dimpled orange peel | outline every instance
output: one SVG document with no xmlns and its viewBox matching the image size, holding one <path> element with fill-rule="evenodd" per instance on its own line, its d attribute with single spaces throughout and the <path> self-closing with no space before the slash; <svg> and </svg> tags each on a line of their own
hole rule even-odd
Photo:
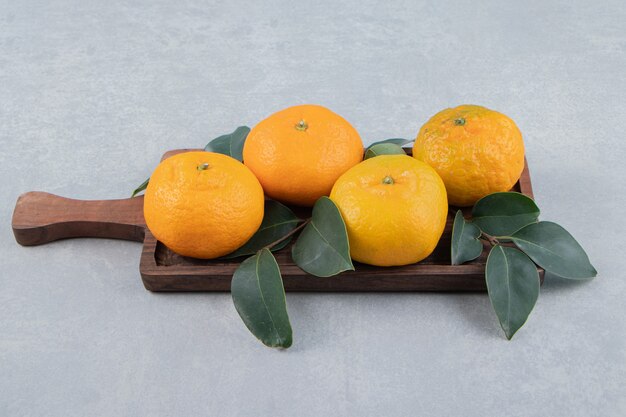
<svg viewBox="0 0 626 417">
<path fill-rule="evenodd" d="M 361 161 L 363 156 L 363 145 L 359 134 L 344 118 L 324 107 L 317 105 L 298 105 L 281 110 L 258 123 L 250 132 L 244 144 L 243 153 L 243 161 L 255 174 L 269 197 L 290 204 L 305 206 L 312 206 L 319 197 L 329 194 L 334 183 L 340 175 Z"/>
<path fill-rule="evenodd" d="M 445 187 L 440 177 L 430 166 L 407 155 L 382 155 L 364 161 L 352 168 L 340 177 L 335 184 L 330 195 L 331 200 L 337 205 L 346 224 L 349 240 L 351 257 L 357 261 L 378 266 L 394 266 L 410 264 L 422 260 L 432 253 L 442 234 L 446 223 L 448 207 Z"/>
<path fill-rule="evenodd" d="M 144 215 L 148 229 L 160 241 L 173 251 L 181 255 L 198 258 L 209 259 L 226 255 L 243 245 L 256 231 L 260 225 L 264 214 L 264 195 L 260 183 L 249 169 L 237 160 L 225 155 L 208 152 L 186 152 L 169 157 L 160 163 L 151 176 L 145 193 L 144 208 Z"/>
<path fill-rule="evenodd" d="M 439 174 L 445 183 L 450 204 L 457 206 L 470 206 L 483 197 L 491 193 L 510 190 L 519 179 L 524 167 L 524 145 L 521 133 L 514 121 L 503 114 L 477 105 L 462 105 L 455 108 L 446 109 L 436 114 L 422 126 L 417 136 L 413 149 L 413 156 L 433 167 Z"/>
</svg>

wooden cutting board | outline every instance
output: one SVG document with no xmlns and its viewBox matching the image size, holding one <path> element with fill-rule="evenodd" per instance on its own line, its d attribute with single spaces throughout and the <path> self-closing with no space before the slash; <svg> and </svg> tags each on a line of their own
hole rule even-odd
<svg viewBox="0 0 626 417">
<path fill-rule="evenodd" d="M 60 239 L 82 237 L 112 238 L 143 242 L 139 269 L 145 288 L 151 291 L 229 291 L 231 277 L 242 260 L 203 260 L 184 257 L 178 255 L 156 240 L 146 227 L 143 215 L 143 196 L 117 200 L 76 200 L 36 191 L 23 194 L 18 198 L 12 220 L 12 226 L 17 242 L 25 246 L 39 245 Z M 437 247 L 429 257 L 419 263 L 400 267 L 375 267 L 355 262 L 355 271 L 345 272 L 333 277 L 322 278 L 309 275 L 296 266 L 290 258 L 290 245 L 275 254 L 287 291 L 486 291 L 484 275 L 487 251 L 474 261 L 458 266 L 450 265 L 450 245 L 452 224 L 456 208 L 451 207 L 444 233 Z M 520 179 L 513 189 L 533 198 L 530 176 L 527 163 Z M 180 149 L 164 153 L 162 160 L 174 154 L 197 149 Z M 298 215 L 305 216 L 311 212 L 300 208 L 295 210 Z M 465 208 L 466 216 L 471 210 Z M 539 271 L 543 281 L 543 270 Z"/>
</svg>

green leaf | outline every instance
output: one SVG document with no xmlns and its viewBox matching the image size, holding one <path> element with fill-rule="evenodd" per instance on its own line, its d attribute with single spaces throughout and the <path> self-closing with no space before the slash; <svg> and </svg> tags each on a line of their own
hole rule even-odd
<svg viewBox="0 0 626 417">
<path fill-rule="evenodd" d="M 259 250 L 283 237 L 297 226 L 301 221 L 289 208 L 274 200 L 266 200 L 265 204 L 263 221 L 257 231 L 248 242 L 238 249 L 230 254 L 225 256 L 226 259 L 255 254 Z M 271 251 L 277 251 L 283 248 L 290 242 L 291 238 L 287 238 L 272 247 Z"/>
<path fill-rule="evenodd" d="M 282 279 L 278 265 L 272 253 L 267 249 L 263 249 L 253 256 L 245 260 L 236 270 L 231 283 L 231 294 L 236 310 L 251 333 L 267 346 L 288 348 L 292 343 L 292 329 L 290 324 L 286 306 L 285 294 Z"/>
<path fill-rule="evenodd" d="M 230 156 L 230 138 L 231 140 L 230 134 L 226 135 L 220 136 L 212 140 L 205 146 L 204 150 L 208 152 L 212 152 L 219 153 Z"/>
<path fill-rule="evenodd" d="M 232 133 L 220 136 L 214 139 L 207 144 L 204 149 L 206 151 L 219 153 L 227 155 L 241 161 L 243 160 L 243 147 L 246 139 L 250 131 L 250 128 L 246 126 L 240 126 L 232 132 Z"/>
<path fill-rule="evenodd" d="M 547 271 L 565 278 L 574 279 L 586 279 L 595 277 L 597 272 L 590 262 L 588 256 L 571 234 L 558 224 L 546 221 L 525 226 L 509 238 L 536 263 Z"/>
<path fill-rule="evenodd" d="M 480 256 L 483 250 L 482 242 L 478 238 L 481 234 L 481 230 L 472 223 L 465 220 L 461 210 L 457 210 L 453 224 L 451 244 L 451 260 L 452 265 L 458 265 L 475 259 Z"/>
<path fill-rule="evenodd" d="M 509 340 L 523 326 L 531 312 L 538 298 L 540 284 L 538 272 L 534 263 L 522 252 L 514 248 L 497 245 L 492 248 L 488 257 L 485 271 L 488 294 L 501 326 Z"/>
<path fill-rule="evenodd" d="M 391 143 L 379 143 L 381 144 L 372 145 L 366 150 L 364 159 L 369 159 L 381 155 L 390 155 L 401 154 L 405 155 L 406 154 L 402 147 L 398 145 Z"/>
<path fill-rule="evenodd" d="M 389 143 L 394 144 L 400 146 L 413 142 L 413 140 L 411 140 L 400 138 L 389 138 L 391 139 L 380 140 L 382 141 L 377 141 L 371 144 L 369 147 L 371 147 L 375 145 Z"/>
<path fill-rule="evenodd" d="M 140 185 L 134 190 L 131 196 L 131 198 L 136 196 L 139 193 L 145 190 L 147 187 L 149 183 L 150 178 L 148 178 Z"/>
<path fill-rule="evenodd" d="M 303 230 L 292 248 L 292 257 L 295 263 L 306 272 L 319 277 L 325 277 L 332 276 L 347 270 L 354 270 L 350 255 L 348 238 L 345 224 L 337 207 L 328 197 L 322 197 L 314 204 L 311 221 Z"/>
<path fill-rule="evenodd" d="M 537 222 L 540 210 L 532 199 L 520 193 L 514 192 L 500 192 L 487 195 L 478 201 L 474 206 L 472 213 L 473 222 L 483 231 L 488 234 L 495 236 L 506 236 L 515 232 L 528 224 Z"/>
<path fill-rule="evenodd" d="M 230 149 L 230 153 L 232 157 L 240 161 L 243 161 L 243 149 L 245 141 L 251 129 L 246 126 L 239 126 L 231 135 Z"/>
</svg>

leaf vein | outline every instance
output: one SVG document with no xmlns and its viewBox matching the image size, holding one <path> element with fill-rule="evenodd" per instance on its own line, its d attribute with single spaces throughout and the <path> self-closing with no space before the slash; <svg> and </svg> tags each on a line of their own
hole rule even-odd
<svg viewBox="0 0 626 417">
<path fill-rule="evenodd" d="M 314 222 L 312 221 L 310 224 L 316 231 L 328 246 L 345 262 L 345 259 L 339 251 L 333 247 L 330 243 L 322 234 L 320 230 L 316 227 Z"/>
<path fill-rule="evenodd" d="M 271 313 L 265 299 L 261 286 L 259 277 L 259 265 L 262 252 L 258 256 L 255 264 L 255 274 L 257 283 L 262 301 L 268 315 L 272 324 L 272 333 L 274 333 L 276 340 L 280 339 L 277 328 Z"/>
</svg>

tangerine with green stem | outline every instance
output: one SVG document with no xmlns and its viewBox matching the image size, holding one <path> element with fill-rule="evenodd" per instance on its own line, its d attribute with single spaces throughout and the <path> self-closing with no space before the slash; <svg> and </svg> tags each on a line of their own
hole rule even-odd
<svg viewBox="0 0 626 417">
<path fill-rule="evenodd" d="M 329 194 L 333 185 L 339 176 L 363 159 L 363 146 L 360 136 L 353 126 L 342 117 L 328 109 L 318 105 L 299 105 L 282 110 L 259 122 L 251 131 L 246 139 L 243 150 L 243 162 L 252 170 L 259 180 L 268 196 L 285 203 L 302 206 L 312 206 L 318 198 Z"/>
<path fill-rule="evenodd" d="M 155 237 L 173 251 L 184 256 L 207 259 L 217 258 L 232 252 L 248 241 L 260 226 L 264 213 L 264 195 L 260 183 L 249 169 L 237 160 L 222 154 L 207 152 L 185 152 L 170 157 L 161 162 L 152 174 L 145 194 L 144 205 L 144 215 L 147 227 Z"/>
<path fill-rule="evenodd" d="M 418 262 L 430 255 L 435 248 L 443 232 L 446 223 L 448 207 L 445 187 L 441 179 L 434 169 L 424 163 L 406 155 L 381 155 L 364 161 L 349 170 L 338 179 L 333 188 L 330 197 L 339 209 L 345 222 L 349 241 L 351 258 L 357 261 L 378 266 L 399 266 Z"/>
<path fill-rule="evenodd" d="M 512 119 L 501 113 L 477 105 L 462 105 L 455 108 L 446 109 L 436 114 L 421 127 L 413 147 L 413 156 L 433 167 L 445 182 L 450 204 L 457 206 L 471 206 L 482 197 L 495 192 L 509 191 L 519 179 L 524 167 L 524 144 L 520 130 Z"/>
</svg>

